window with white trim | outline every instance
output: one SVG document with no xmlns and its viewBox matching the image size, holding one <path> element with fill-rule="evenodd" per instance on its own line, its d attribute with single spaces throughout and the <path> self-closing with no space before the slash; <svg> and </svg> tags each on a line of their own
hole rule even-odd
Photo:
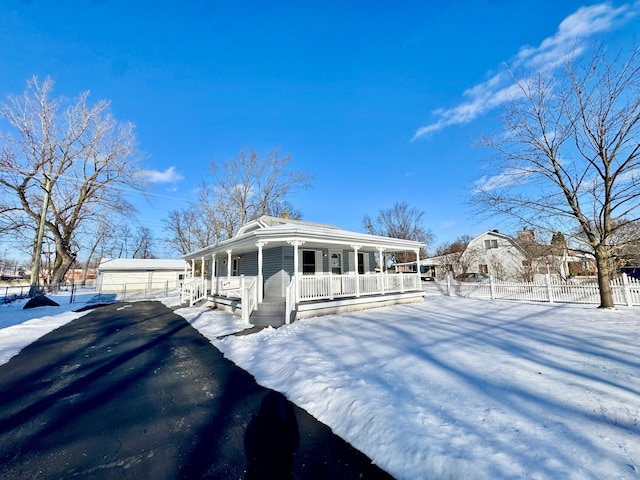
<svg viewBox="0 0 640 480">
<path fill-rule="evenodd" d="M 497 239 L 485 239 L 484 242 L 485 249 L 491 249 L 498 248 L 498 244 Z"/>
</svg>

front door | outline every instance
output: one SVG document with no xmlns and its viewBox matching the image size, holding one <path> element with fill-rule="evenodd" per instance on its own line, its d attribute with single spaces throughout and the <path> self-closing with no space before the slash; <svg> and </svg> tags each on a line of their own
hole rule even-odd
<svg viewBox="0 0 640 480">
<path fill-rule="evenodd" d="M 342 252 L 336 251 L 329 251 L 330 261 L 330 270 L 332 274 L 338 275 L 342 274 Z"/>
</svg>

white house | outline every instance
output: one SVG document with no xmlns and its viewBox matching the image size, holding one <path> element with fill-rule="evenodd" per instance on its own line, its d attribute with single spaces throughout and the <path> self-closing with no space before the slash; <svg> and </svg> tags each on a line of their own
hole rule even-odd
<svg viewBox="0 0 640 480">
<path fill-rule="evenodd" d="M 233 238 L 189 254 L 182 257 L 191 264 L 192 277 L 186 281 L 183 290 L 183 299 L 192 303 L 204 298 L 219 308 L 225 308 L 241 314 L 246 321 L 255 324 L 281 325 L 300 318 L 406 302 L 422 301 L 424 296 L 419 277 L 415 274 L 376 273 L 376 262 L 384 263 L 388 254 L 399 252 L 414 252 L 417 259 L 423 243 L 348 231 L 333 226 L 293 220 L 286 215 L 282 218 L 263 216 L 244 225 Z"/>
<path fill-rule="evenodd" d="M 115 292 L 120 293 L 124 292 L 141 291 L 162 290 L 166 289 L 171 290 L 180 289 L 189 267 L 185 260 L 179 259 L 139 259 L 103 258 L 98 268 L 97 289 L 101 292 Z"/>
<path fill-rule="evenodd" d="M 548 274 L 566 279 L 579 264 L 581 271 L 588 271 L 583 257 L 577 257 L 568 249 L 563 235 L 559 233 L 554 234 L 549 245 L 538 243 L 534 230 L 526 230 L 518 231 L 517 238 L 492 230 L 483 233 L 469 242 L 464 251 L 427 258 L 420 261 L 422 270 L 435 271 L 435 278 L 444 278 L 448 273 L 453 276 L 473 272 L 491 275 L 498 280 L 515 281 L 529 281 Z"/>
</svg>

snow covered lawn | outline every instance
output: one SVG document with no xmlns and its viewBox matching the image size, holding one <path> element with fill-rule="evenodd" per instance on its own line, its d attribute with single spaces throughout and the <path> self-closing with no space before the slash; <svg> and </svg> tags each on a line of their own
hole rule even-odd
<svg viewBox="0 0 640 480">
<path fill-rule="evenodd" d="M 253 374 L 260 384 L 280 391 L 366 454 L 398 479 L 640 479 L 640 307 L 600 310 L 592 306 L 506 302 L 449 297 L 429 297 L 422 303 L 303 320 L 279 329 L 269 329 L 247 336 L 216 338 L 245 328 L 240 321 L 229 314 L 197 307 L 177 311 L 233 361 Z M 32 340 L 79 314 L 63 313 L 54 316 L 48 309 L 16 310 L 17 306 L 0 308 L 0 364 Z"/>
<path fill-rule="evenodd" d="M 216 339 L 215 331 L 223 325 L 226 332 L 234 321 L 226 314 L 213 312 L 177 311 L 192 321 L 230 359 L 253 374 L 262 385 L 278 390 L 365 453 L 398 479 L 625 479 L 640 478 L 640 307 L 606 311 L 590 306 L 506 302 L 430 296 L 425 302 L 300 321 L 276 330 L 268 329 L 253 335 Z"/>
</svg>

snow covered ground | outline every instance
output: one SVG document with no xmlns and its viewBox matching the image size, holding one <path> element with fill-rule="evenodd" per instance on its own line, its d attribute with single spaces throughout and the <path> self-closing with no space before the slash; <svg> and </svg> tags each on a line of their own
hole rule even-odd
<svg viewBox="0 0 640 480">
<path fill-rule="evenodd" d="M 219 337 L 245 328 L 240 321 L 229 314 L 200 308 L 186 308 L 177 311 L 239 366 L 251 372 L 262 385 L 278 390 L 365 453 L 398 479 L 640 479 L 640 307 L 599 310 L 593 306 L 524 303 L 432 296 L 422 303 L 303 320 L 279 329 L 267 329 L 251 335 Z M 26 344 L 38 338 L 36 331 L 46 330 L 71 320 L 77 314 L 63 313 L 55 316 L 48 310 L 31 311 L 7 322 L 21 311 L 14 306 L 0 307 L 0 357 L 2 363 Z"/>
</svg>

